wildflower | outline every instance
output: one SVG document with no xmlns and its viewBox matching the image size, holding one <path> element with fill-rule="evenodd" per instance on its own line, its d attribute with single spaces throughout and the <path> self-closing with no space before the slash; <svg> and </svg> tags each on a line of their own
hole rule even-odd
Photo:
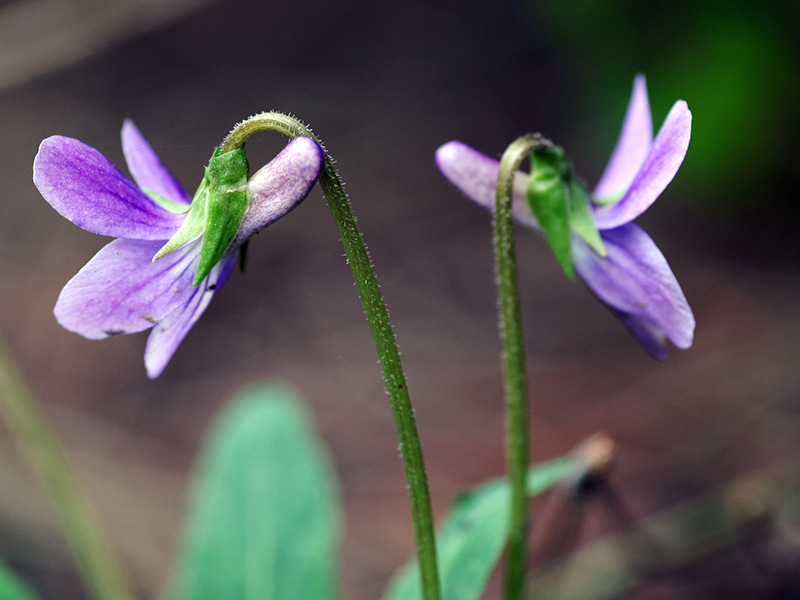
<svg viewBox="0 0 800 600">
<path fill-rule="evenodd" d="M 151 379 L 160 375 L 184 337 L 206 309 L 216 291 L 228 280 L 237 252 L 250 237 L 291 210 L 307 196 L 320 173 L 325 158 L 319 145 L 302 136 L 291 141 L 275 158 L 246 181 L 246 203 L 229 242 L 199 281 L 192 282 L 198 273 L 204 239 L 213 227 L 206 228 L 156 260 L 154 256 L 174 237 L 186 220 L 193 201 L 164 165 L 133 123 L 126 120 L 122 129 L 123 152 L 135 185 L 98 151 L 73 138 L 54 136 L 44 140 L 34 161 L 34 183 L 52 208 L 80 227 L 96 234 L 118 238 L 101 249 L 64 287 L 53 310 L 60 325 L 93 340 L 152 329 L 145 350 L 145 366 Z M 206 179 L 193 202 L 199 202 Z"/>
<path fill-rule="evenodd" d="M 644 76 L 637 76 L 619 140 L 599 183 L 591 194 L 591 213 L 605 251 L 605 256 L 574 230 L 570 231 L 569 242 L 575 269 L 589 287 L 629 329 L 651 355 L 663 359 L 666 355 L 666 339 L 682 350 L 692 346 L 695 318 L 678 283 L 664 257 L 650 237 L 632 221 L 651 205 L 674 177 L 686 154 L 691 134 L 691 114 L 685 101 L 676 101 L 654 140 L 652 121 Z M 494 209 L 499 166 L 498 162 L 460 142 L 454 141 L 441 146 L 436 153 L 436 164 L 444 176 L 469 198 L 489 210 Z M 515 219 L 522 224 L 541 230 L 527 200 L 528 176 L 520 172 L 515 175 L 512 200 Z"/>
</svg>

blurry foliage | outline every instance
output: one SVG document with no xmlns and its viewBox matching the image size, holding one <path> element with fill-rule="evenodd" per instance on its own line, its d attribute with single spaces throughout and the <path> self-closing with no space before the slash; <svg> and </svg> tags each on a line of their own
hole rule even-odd
<svg viewBox="0 0 800 600">
<path fill-rule="evenodd" d="M 7 566 L 0 561 L 0 599 L 5 600 L 35 600 L 38 598 L 27 584 L 20 579 L 17 575 L 6 567 Z"/>
<path fill-rule="evenodd" d="M 615 2 L 588 0 L 519 0 L 537 35 L 544 35 L 547 43 L 556 46 L 567 79 L 589 88 L 577 96 L 595 108 L 624 109 L 634 74 L 640 72 L 647 74 L 656 131 L 675 99 L 686 99 L 694 115 L 692 140 L 687 159 L 675 183 L 694 203 L 733 215 L 774 209 L 776 201 L 794 211 L 793 191 L 800 167 L 793 142 L 800 125 L 798 94 L 800 75 L 799 8 L 794 0 L 760 3 L 743 0 L 710 0 L 702 3 L 689 0 L 642 2 L 634 0 Z M 613 138 L 617 124 L 611 117 L 598 117 L 596 144 Z M 598 154 L 609 151 L 598 146 Z"/>
<path fill-rule="evenodd" d="M 207 435 L 195 474 L 195 482 L 172 592 L 165 597 L 175 600 L 285 600 L 294 599 L 333 600 L 336 596 L 340 515 L 334 471 L 326 452 L 319 441 L 299 396 L 289 388 L 274 384 L 258 384 L 240 393 L 222 412 Z"/>
</svg>

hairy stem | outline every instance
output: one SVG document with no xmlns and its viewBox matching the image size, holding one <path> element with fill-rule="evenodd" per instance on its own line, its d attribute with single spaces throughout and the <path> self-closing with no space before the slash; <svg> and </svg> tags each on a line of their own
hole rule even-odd
<svg viewBox="0 0 800 600">
<path fill-rule="evenodd" d="M 87 499 L 82 492 L 62 445 L 41 411 L 35 398 L 17 370 L 0 342 L 0 407 L 10 430 L 23 453 L 27 455 L 53 502 L 67 540 L 78 564 L 80 573 L 93 596 L 99 600 L 132 600 L 134 596 L 122 571 L 116 561 L 106 538 Z"/>
<path fill-rule="evenodd" d="M 417 555 L 421 576 L 423 599 L 438 600 L 440 595 L 433 519 L 428 485 L 421 445 L 400 356 L 386 306 L 369 256 L 341 180 L 334 166 L 332 157 L 310 129 L 294 118 L 280 113 L 269 112 L 256 115 L 236 126 L 223 142 L 221 149 L 223 153 L 242 146 L 251 134 L 261 131 L 276 131 L 290 138 L 302 136 L 314 139 L 325 151 L 326 161 L 319 182 L 335 220 L 361 299 L 377 352 L 395 421 L 408 486 L 416 539 Z"/>
<path fill-rule="evenodd" d="M 529 459 L 529 409 L 527 395 L 527 381 L 523 330 L 522 326 L 515 249 L 512 197 L 514 175 L 521 163 L 530 152 L 541 145 L 539 137 L 525 136 L 514 141 L 501 157 L 496 193 L 496 204 L 494 214 L 494 242 L 500 311 L 500 326 L 505 375 L 507 466 L 511 489 L 510 521 L 508 534 L 505 591 L 506 600 L 523 600 L 525 591 L 528 514 L 528 500 L 526 490 L 526 475 Z"/>
</svg>

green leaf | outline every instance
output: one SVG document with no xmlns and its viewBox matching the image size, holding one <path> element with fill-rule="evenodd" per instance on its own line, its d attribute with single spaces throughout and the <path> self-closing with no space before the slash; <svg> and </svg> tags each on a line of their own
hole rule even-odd
<svg viewBox="0 0 800 600">
<path fill-rule="evenodd" d="M 591 209 L 591 198 L 589 192 L 574 178 L 570 178 L 568 186 L 569 193 L 570 223 L 573 230 L 599 255 L 603 257 L 607 256 L 607 251 L 594 221 Z"/>
<path fill-rule="evenodd" d="M 499 561 L 507 534 L 509 518 L 510 489 L 505 479 L 490 481 L 475 490 L 462 495 L 456 500 L 449 514 L 437 535 L 437 551 L 442 589 L 442 600 L 477 600 L 484 591 L 490 575 Z M 528 493 L 532 497 L 542 493 L 573 473 L 576 465 L 575 459 L 569 456 L 532 466 L 528 473 Z M 417 600 L 421 599 L 419 572 L 415 560 L 398 573 L 390 583 L 383 599 L 387 600 Z"/>
<path fill-rule="evenodd" d="M 556 146 L 551 146 L 546 148 L 534 151 L 531 155 L 531 172 L 528 182 L 527 199 L 530 207 L 563 270 L 570 279 L 574 278 L 574 269 L 570 244 L 569 202 L 566 180 L 569 173 L 569 165 L 562 149 Z"/>
<path fill-rule="evenodd" d="M 193 285 L 198 286 L 220 260 L 236 235 L 248 205 L 248 191 L 247 184 L 249 168 L 247 159 L 243 147 L 212 157 L 206 170 L 206 178 L 208 182 L 205 211 L 205 226 L 200 261 Z"/>
<path fill-rule="evenodd" d="M 0 599 L 5 600 L 37 600 L 38 597 L 29 586 L 25 583 L 11 570 L 4 564 L 0 562 Z"/>
<path fill-rule="evenodd" d="M 336 595 L 336 558 L 339 529 L 339 506 L 331 466 L 294 394 L 283 387 L 262 385 L 243 393 L 228 406 L 212 427 L 199 462 L 183 541 L 170 598 L 176 600 L 333 600 Z"/>
</svg>

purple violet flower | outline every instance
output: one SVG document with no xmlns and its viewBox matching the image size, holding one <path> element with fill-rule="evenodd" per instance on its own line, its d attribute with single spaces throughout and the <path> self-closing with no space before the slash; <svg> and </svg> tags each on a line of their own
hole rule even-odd
<svg viewBox="0 0 800 600">
<path fill-rule="evenodd" d="M 237 250 L 253 235 L 291 210 L 307 196 L 321 172 L 325 158 L 319 144 L 302 136 L 291 141 L 277 156 L 247 181 L 249 202 L 237 234 L 220 261 L 197 287 L 192 285 L 200 258 L 202 236 L 156 261 L 152 257 L 176 233 L 186 217 L 191 199 L 132 122 L 126 119 L 122 129 L 122 147 L 128 167 L 136 186 L 99 152 L 75 139 L 55 135 L 44 140 L 34 161 L 34 182 L 46 201 L 62 215 L 86 231 L 117 238 L 99 251 L 64 287 L 53 310 L 60 325 L 92 340 L 153 329 L 145 348 L 145 364 L 149 378 L 160 375 L 184 337 L 206 309 L 216 291 L 225 283 L 235 262 Z"/>
<path fill-rule="evenodd" d="M 690 347 L 693 339 L 695 319 L 680 287 L 664 257 L 650 237 L 632 221 L 650 206 L 675 176 L 686 154 L 691 134 L 691 114 L 685 101 L 676 101 L 655 139 L 644 75 L 636 78 L 620 137 L 606 169 L 592 195 L 592 211 L 595 223 L 607 250 L 607 256 L 601 257 L 577 234 L 571 232 L 571 249 L 576 270 L 592 290 L 628 328 L 650 354 L 659 359 L 666 358 L 666 339 L 682 350 Z M 494 211 L 499 162 L 458 141 L 452 141 L 439 148 L 436 154 L 436 163 L 443 175 L 470 199 L 487 209 Z M 527 203 L 527 174 L 516 173 L 512 200 L 515 220 L 538 231 L 539 226 Z"/>
</svg>

